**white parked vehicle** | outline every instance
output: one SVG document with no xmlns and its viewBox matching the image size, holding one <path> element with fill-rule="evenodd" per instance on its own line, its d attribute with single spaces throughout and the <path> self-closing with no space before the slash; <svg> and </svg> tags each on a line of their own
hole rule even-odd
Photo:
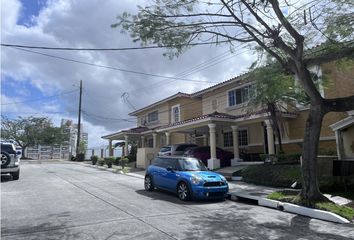
<svg viewBox="0 0 354 240">
<path fill-rule="evenodd" d="M 193 147 L 197 147 L 199 146 L 195 144 L 185 143 L 183 144 L 175 144 L 162 147 L 161 148 L 159 152 L 158 151 L 158 156 L 168 156 L 183 155 L 184 152 L 189 148 Z"/>
<path fill-rule="evenodd" d="M 1 145 L 1 174 L 10 174 L 13 178 L 13 180 L 17 180 L 19 179 L 20 171 L 20 160 L 21 152 L 16 150 L 16 146 L 12 143 L 8 143 L 2 142 Z"/>
</svg>

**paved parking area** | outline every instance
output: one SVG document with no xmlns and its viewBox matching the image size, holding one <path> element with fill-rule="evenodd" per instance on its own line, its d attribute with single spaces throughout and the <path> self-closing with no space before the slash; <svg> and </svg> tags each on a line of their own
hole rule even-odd
<svg viewBox="0 0 354 240">
<path fill-rule="evenodd" d="M 2 177 L 1 190 L 1 239 L 8 239 L 288 239 L 354 239 L 354 226 L 336 224 L 308 218 L 244 203 L 228 201 L 206 202 L 192 202 L 186 203 L 179 201 L 177 197 L 172 194 L 160 191 L 146 192 L 143 188 L 143 179 L 113 173 L 70 163 L 22 164 L 20 180 L 12 181 L 6 177 Z"/>
</svg>

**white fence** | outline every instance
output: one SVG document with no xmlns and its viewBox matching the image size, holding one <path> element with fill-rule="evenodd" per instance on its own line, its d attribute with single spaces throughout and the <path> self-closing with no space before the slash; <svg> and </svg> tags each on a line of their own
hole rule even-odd
<svg viewBox="0 0 354 240">
<path fill-rule="evenodd" d="M 95 155 L 99 157 L 100 158 L 109 157 L 109 151 L 107 147 L 101 147 L 103 148 L 98 148 L 88 149 L 85 154 L 85 159 L 90 159 L 91 156 Z M 122 156 L 122 152 L 121 148 L 118 148 L 113 150 L 113 156 L 116 157 L 120 157 Z"/>
</svg>

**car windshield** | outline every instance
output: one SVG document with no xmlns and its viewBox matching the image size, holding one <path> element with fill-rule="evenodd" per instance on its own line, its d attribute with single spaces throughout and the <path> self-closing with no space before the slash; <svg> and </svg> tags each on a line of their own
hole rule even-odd
<svg viewBox="0 0 354 240">
<path fill-rule="evenodd" d="M 181 171 L 204 171 L 208 170 L 204 164 L 200 160 L 193 158 L 183 158 L 178 160 L 180 167 Z"/>
</svg>

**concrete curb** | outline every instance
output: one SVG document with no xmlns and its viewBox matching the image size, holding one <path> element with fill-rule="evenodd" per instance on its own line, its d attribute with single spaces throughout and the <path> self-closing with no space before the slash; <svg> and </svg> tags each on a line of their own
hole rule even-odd
<svg viewBox="0 0 354 240">
<path fill-rule="evenodd" d="M 104 166 L 93 165 L 85 164 L 81 164 L 81 165 L 89 167 L 98 169 L 100 170 L 107 171 L 118 174 L 126 175 L 132 177 L 143 179 L 144 179 L 144 176 L 138 175 L 140 174 L 129 173 L 125 173 L 122 171 L 117 169 L 104 167 Z"/>
<path fill-rule="evenodd" d="M 289 203 L 282 202 L 264 198 L 260 198 L 259 200 L 258 198 L 258 205 L 271 208 L 280 210 L 305 216 L 318 219 L 337 223 L 346 224 L 351 223 L 350 221 L 336 214 L 327 211 L 316 209 L 309 208 Z"/>
</svg>

